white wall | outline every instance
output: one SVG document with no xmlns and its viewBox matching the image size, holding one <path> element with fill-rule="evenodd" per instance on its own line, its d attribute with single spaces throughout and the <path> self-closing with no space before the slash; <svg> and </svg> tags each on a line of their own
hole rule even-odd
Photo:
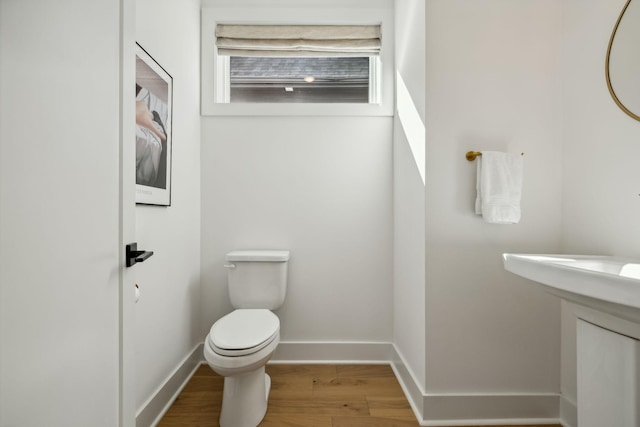
<svg viewBox="0 0 640 427">
<path fill-rule="evenodd" d="M 394 220 L 394 343 L 421 393 L 425 390 L 425 237 L 424 229 L 425 207 L 425 190 L 423 181 L 416 161 L 424 163 L 424 158 L 415 159 L 408 138 L 414 138 L 414 144 L 421 145 L 424 151 L 424 133 L 412 134 L 416 131 L 410 123 L 405 123 L 407 116 L 396 114 L 394 121 L 393 186 Z M 405 108 L 414 109 L 422 122 L 417 124 L 423 132 L 425 116 L 425 3 L 421 0 L 395 2 L 396 54 L 396 68 L 408 90 L 410 97 Z"/>
<path fill-rule="evenodd" d="M 200 129 L 199 103 L 199 0 L 136 0 L 136 40 L 173 78 L 172 179 L 171 207 L 138 206 L 136 210 L 138 246 L 156 252 L 150 259 L 135 267 L 142 297 L 136 307 L 136 360 L 137 408 L 141 409 L 144 404 L 202 340 L 200 325 Z"/>
<path fill-rule="evenodd" d="M 119 241 L 119 144 L 120 116 L 119 47 L 120 19 L 118 2 L 87 2 L 79 0 L 39 1 L 3 0 L 0 5 L 0 426 L 118 426 L 118 312 L 120 250 Z"/>
<path fill-rule="evenodd" d="M 562 170 L 562 146 L 559 73 L 561 17 L 560 3 L 555 1 L 465 0 L 430 0 L 426 2 L 427 75 L 426 90 L 427 143 L 426 155 L 426 388 L 432 396 L 479 392 L 483 394 L 557 392 L 559 388 L 559 302 L 504 271 L 501 258 L 503 252 L 554 252 L 560 249 Z M 525 153 L 522 219 L 518 225 L 503 226 L 488 224 L 474 214 L 476 164 L 468 162 L 463 155 L 469 150 L 494 150 Z M 453 407 L 454 412 L 464 413 L 464 407 Z"/>
<path fill-rule="evenodd" d="M 564 0 L 563 45 L 564 158 L 563 217 L 563 249 L 565 253 L 601 254 L 640 257 L 640 222 L 640 170 L 636 164 L 640 155 L 640 123 L 632 119 L 616 106 L 607 89 L 604 72 L 605 56 L 611 31 L 624 4 L 625 0 Z M 572 403 L 576 400 L 575 341 L 575 317 L 566 308 L 563 312 L 562 392 Z"/>
<path fill-rule="evenodd" d="M 563 241 L 566 249 L 575 251 L 640 257 L 640 249 L 636 237 L 640 236 L 640 223 L 636 220 L 640 211 L 639 194 L 640 170 L 634 160 L 640 154 L 640 124 L 626 115 L 616 106 L 607 89 L 604 73 L 604 60 L 611 31 L 622 8 L 626 2 L 622 0 L 609 1 L 599 0 L 577 1 L 565 0 L 563 60 L 564 70 L 564 162 L 565 180 L 563 206 L 565 217 L 563 232 Z"/>
<path fill-rule="evenodd" d="M 334 117 L 203 117 L 202 137 L 202 226 L 203 338 L 214 321 L 231 310 L 226 285 L 226 272 L 223 266 L 225 253 L 233 249 L 252 248 L 282 248 L 290 250 L 288 293 L 284 305 L 277 313 L 281 320 L 281 340 L 286 341 L 363 341 L 390 342 L 392 332 L 392 282 L 391 141 L 392 119 L 387 117 L 370 118 Z"/>
</svg>

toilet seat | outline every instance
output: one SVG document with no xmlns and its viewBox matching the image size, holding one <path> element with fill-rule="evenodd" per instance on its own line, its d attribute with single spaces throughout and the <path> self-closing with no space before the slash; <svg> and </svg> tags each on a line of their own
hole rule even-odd
<svg viewBox="0 0 640 427">
<path fill-rule="evenodd" d="M 220 355 L 233 357 L 249 355 L 257 352 L 269 345 L 279 334 L 279 318 L 269 310 L 263 309 L 237 309 L 218 320 L 213 325 L 208 336 L 208 342 L 214 352 Z"/>
</svg>

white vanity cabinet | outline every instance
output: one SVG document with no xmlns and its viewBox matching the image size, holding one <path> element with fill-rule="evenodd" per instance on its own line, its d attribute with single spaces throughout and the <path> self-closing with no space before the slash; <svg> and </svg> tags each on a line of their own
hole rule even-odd
<svg viewBox="0 0 640 427">
<path fill-rule="evenodd" d="M 577 318 L 577 348 L 578 426 L 583 427 L 640 427 L 639 409 L 640 369 L 640 341 Z"/>
</svg>

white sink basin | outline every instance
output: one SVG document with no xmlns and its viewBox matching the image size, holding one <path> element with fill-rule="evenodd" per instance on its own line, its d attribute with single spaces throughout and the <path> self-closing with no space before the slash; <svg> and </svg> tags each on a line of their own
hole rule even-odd
<svg viewBox="0 0 640 427">
<path fill-rule="evenodd" d="M 640 260 L 603 256 L 563 255 L 523 254 L 508 254 L 503 254 L 504 266 L 506 270 L 518 275 L 545 285 L 547 291 L 568 300 L 576 302 L 617 314 L 620 309 L 635 318 L 640 316 Z"/>
</svg>

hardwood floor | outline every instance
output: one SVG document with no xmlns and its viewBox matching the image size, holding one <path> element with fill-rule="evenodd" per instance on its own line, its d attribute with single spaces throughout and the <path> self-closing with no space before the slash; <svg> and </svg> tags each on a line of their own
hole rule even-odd
<svg viewBox="0 0 640 427">
<path fill-rule="evenodd" d="M 267 413 L 259 427 L 419 427 L 418 423 L 390 366 L 386 365 L 275 365 L 267 365 L 266 371 L 271 377 L 272 385 Z M 207 365 L 201 365 L 157 427 L 217 427 L 222 396 L 223 378 L 215 373 Z"/>
</svg>

